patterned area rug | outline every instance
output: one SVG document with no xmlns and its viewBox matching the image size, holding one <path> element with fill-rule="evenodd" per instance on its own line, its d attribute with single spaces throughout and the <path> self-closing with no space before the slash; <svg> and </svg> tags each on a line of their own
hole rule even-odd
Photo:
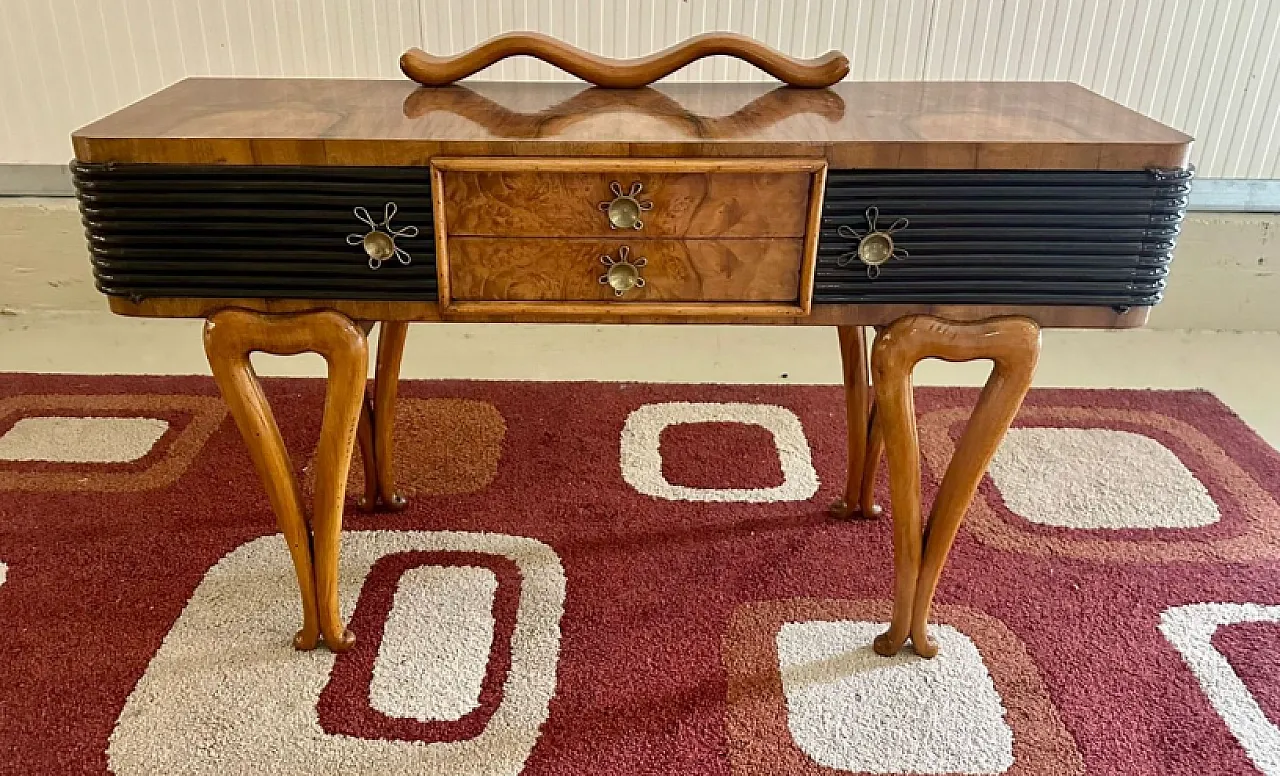
<svg viewBox="0 0 1280 776">
<path fill-rule="evenodd" d="M 824 512 L 843 480 L 842 394 L 834 387 L 406 382 L 399 408 L 399 480 L 412 502 L 403 514 L 347 513 L 341 596 L 359 642 L 350 654 L 296 653 L 288 644 L 300 621 L 292 569 L 246 452 L 208 379 L 0 376 L 0 735 L 0 772 L 19 774 L 408 774 L 565 776 L 587 774 L 1280 774 L 1280 457 L 1212 396 L 1197 392 L 1033 391 L 981 489 L 942 580 L 932 628 L 943 648 L 937 660 L 873 657 L 868 644 L 889 615 L 891 521 L 833 523 Z M 922 388 L 917 395 L 928 499 L 957 438 L 976 392 Z M 323 389 L 318 381 L 269 381 L 268 388 L 306 490 Z"/>
</svg>

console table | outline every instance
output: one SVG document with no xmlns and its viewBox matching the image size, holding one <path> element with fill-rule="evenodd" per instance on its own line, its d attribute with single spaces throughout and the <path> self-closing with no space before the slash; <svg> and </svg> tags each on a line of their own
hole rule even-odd
<svg viewBox="0 0 1280 776">
<path fill-rule="evenodd" d="M 399 509 L 390 444 L 401 352 L 408 322 L 725 323 L 838 326 L 847 395 L 848 477 L 839 516 L 872 517 L 872 486 L 882 449 L 887 451 L 894 522 L 895 606 L 891 627 L 874 644 L 880 654 L 895 654 L 909 638 L 919 655 L 935 654 L 925 630 L 933 592 L 964 512 L 1031 382 L 1043 327 L 1127 328 L 1141 326 L 1161 294 L 1189 190 L 1188 137 L 1075 85 L 1060 83 L 842 83 L 818 90 L 756 83 L 662 85 L 637 89 L 605 89 L 570 83 L 476 83 L 430 88 L 394 81 L 294 79 L 188 79 L 75 132 L 73 166 L 98 285 L 119 315 L 207 318 L 204 340 L 213 373 L 254 459 L 296 567 L 304 611 L 296 647 L 351 647 L 336 601 L 340 530 L 348 469 L 358 440 L 366 470 L 365 509 Z M 995 366 L 924 523 L 910 370 L 930 356 L 950 360 L 993 359 Z M 281 354 L 319 352 L 329 363 L 313 508 L 306 509 L 276 423 L 247 357 L 252 350 Z M 367 386 L 367 334 L 381 322 L 374 382 Z M 867 328 L 878 332 L 868 359 Z"/>
</svg>

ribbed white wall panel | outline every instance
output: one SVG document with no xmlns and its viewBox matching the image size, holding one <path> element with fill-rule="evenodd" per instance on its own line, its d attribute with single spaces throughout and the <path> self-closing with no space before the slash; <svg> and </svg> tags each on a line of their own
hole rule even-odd
<svg viewBox="0 0 1280 776">
<path fill-rule="evenodd" d="M 807 58 L 837 47 L 851 58 L 853 80 L 1072 80 L 1197 136 L 1195 159 L 1203 177 L 1280 179 L 1280 0 L 350 0 L 0 0 L 0 163 L 63 164 L 71 154 L 67 134 L 76 127 L 187 75 L 398 77 L 398 53 L 415 44 L 435 53 L 458 52 L 502 31 L 534 28 L 592 51 L 622 57 L 642 55 L 699 32 L 724 29 L 746 33 L 791 54 Z M 674 80 L 752 80 L 764 77 L 745 63 L 715 58 L 673 76 Z M 549 80 L 567 77 L 540 62 L 509 60 L 481 74 L 480 78 Z"/>
</svg>

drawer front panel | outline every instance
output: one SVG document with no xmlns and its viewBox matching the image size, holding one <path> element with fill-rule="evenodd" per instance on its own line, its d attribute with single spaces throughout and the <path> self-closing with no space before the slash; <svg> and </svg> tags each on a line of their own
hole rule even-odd
<svg viewBox="0 0 1280 776">
<path fill-rule="evenodd" d="M 154 297 L 338 298 L 360 300 L 412 301 L 436 299 L 437 287 L 430 175 L 428 168 L 116 165 L 72 165 L 97 285 L 105 293 L 139 300 Z M 372 271 L 363 245 L 348 243 L 348 235 L 368 233 L 371 228 L 355 212 L 359 207 L 378 223 L 384 219 L 388 201 L 397 205 L 390 227 L 402 233 L 392 241 L 401 251 Z M 417 227 L 416 235 L 403 234 L 405 227 Z"/>
<path fill-rule="evenodd" d="M 1191 173 L 1187 170 L 1116 172 L 1082 171 L 864 171 L 829 172 L 823 208 L 814 291 L 814 303 L 1032 304 L 1096 305 L 1120 308 L 1156 304 L 1162 295 L 1189 194 Z M 874 216 L 876 229 L 890 237 L 894 257 L 872 268 L 858 254 Z"/>
<path fill-rule="evenodd" d="M 826 163 L 817 159 L 646 159 L 440 158 L 432 161 L 442 308 L 447 312 L 509 312 L 527 308 L 568 315 L 800 315 L 808 313 Z"/>
<path fill-rule="evenodd" d="M 804 243 L 802 239 L 725 240 L 501 239 L 452 236 L 449 240 L 450 296 L 457 301 L 591 301 L 625 303 L 636 302 L 794 302 L 798 299 Z M 633 272 L 644 282 L 619 292 L 608 281 L 612 264 L 623 262 L 639 267 Z"/>
<path fill-rule="evenodd" d="M 747 171 L 745 165 L 730 165 L 718 170 L 692 161 L 671 171 L 654 170 L 652 164 L 619 162 L 616 169 L 575 169 L 572 162 L 561 163 L 548 170 L 527 169 L 529 160 L 519 160 L 515 169 L 483 170 L 446 167 L 441 177 L 444 218 L 448 234 L 463 236 L 549 237 L 602 237 L 634 232 L 637 237 L 714 238 L 796 237 L 805 235 L 813 174 L 808 171 L 777 171 L 777 165 L 757 164 L 764 169 Z M 620 219 L 611 222 L 611 203 Z"/>
</svg>

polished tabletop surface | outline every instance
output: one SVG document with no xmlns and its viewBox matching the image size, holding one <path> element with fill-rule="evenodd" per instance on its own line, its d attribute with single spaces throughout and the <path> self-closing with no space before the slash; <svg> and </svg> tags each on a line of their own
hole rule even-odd
<svg viewBox="0 0 1280 776">
<path fill-rule="evenodd" d="M 87 162 L 153 162 L 239 164 L 418 164 L 438 154 L 643 156 L 822 155 L 836 167 L 1019 168 L 1129 169 L 1185 165 L 1190 137 L 1070 83 L 987 82 L 843 82 L 829 89 L 796 89 L 769 83 L 673 83 L 635 90 L 605 90 L 574 82 L 517 83 L 476 81 L 445 88 L 423 88 L 406 81 L 307 79 L 186 79 L 74 133 L 77 159 Z"/>
</svg>

